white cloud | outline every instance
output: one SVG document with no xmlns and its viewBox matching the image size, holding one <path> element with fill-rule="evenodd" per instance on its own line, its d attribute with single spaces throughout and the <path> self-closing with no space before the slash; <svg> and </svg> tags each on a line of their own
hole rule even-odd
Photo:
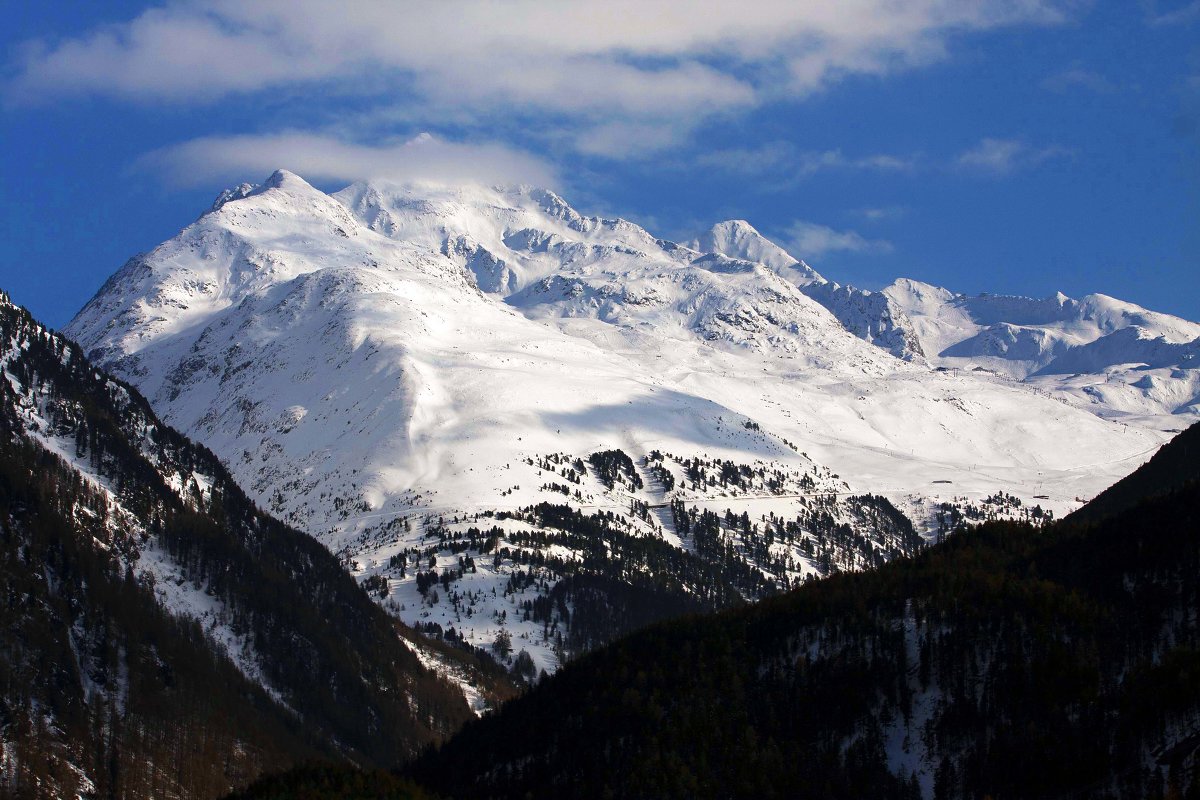
<svg viewBox="0 0 1200 800">
<path fill-rule="evenodd" d="M 1070 156 L 1071 150 L 1057 146 L 1051 146 L 1039 148 L 1033 147 L 1022 141 L 1014 139 L 984 138 L 974 147 L 960 154 L 956 160 L 957 166 L 964 169 L 998 175 L 1009 173 L 1018 169 L 1033 167 L 1052 159 Z"/>
<path fill-rule="evenodd" d="M 916 157 L 885 154 L 875 154 L 863 156 L 847 156 L 839 149 L 819 151 L 804 151 L 785 141 L 769 142 L 757 148 L 724 150 L 705 153 L 696 160 L 701 166 L 749 176 L 770 175 L 773 179 L 784 181 L 802 178 L 827 170 L 870 170 L 886 172 L 910 171 L 917 167 Z"/>
<path fill-rule="evenodd" d="M 686 120 L 670 121 L 620 120 L 583 128 L 574 135 L 574 146 L 579 152 L 611 158 L 620 158 L 652 154 L 668 148 L 686 137 L 692 126 Z"/>
<path fill-rule="evenodd" d="M 1042 87 L 1048 90 L 1060 93 L 1064 93 L 1075 88 L 1082 88 L 1098 93 L 1108 93 L 1116 90 L 1117 86 L 1098 73 L 1078 67 L 1074 67 L 1050 76 L 1042 81 Z"/>
<path fill-rule="evenodd" d="M 27 43 L 5 90 L 9 101 L 37 101 L 72 93 L 97 93 L 140 102 L 208 103 L 228 95 L 295 88 L 360 93 L 376 107 L 417 107 L 425 125 L 466 117 L 485 125 L 499 114 L 542 113 L 554 127 L 575 131 L 580 149 L 620 156 L 622 137 L 643 148 L 665 148 L 687 135 L 697 122 L 781 98 L 801 97 L 850 74 L 886 74 L 944 57 L 946 40 L 963 32 L 1020 24 L 1049 24 L 1062 19 L 1055 0 L 847 0 L 838 3 L 762 0 L 749 3 L 667 0 L 513 0 L 503 3 L 480 0 L 434 3 L 393 0 L 178 0 L 130 20 L 59 41 Z"/>
<path fill-rule="evenodd" d="M 375 145 L 353 144 L 331 136 L 299 132 L 200 138 L 147 154 L 138 166 L 159 172 L 178 185 L 201 185 L 217 181 L 236 182 L 283 167 L 314 181 L 352 181 L 383 177 L 397 181 L 478 182 L 494 184 L 532 183 L 553 188 L 559 181 L 553 168 L 535 156 L 492 143 L 475 144 L 453 143 L 424 134 L 403 142 Z"/>
<path fill-rule="evenodd" d="M 1158 0 L 1144 0 L 1147 14 L 1147 21 L 1152 26 L 1186 25 L 1200 21 L 1200 0 L 1194 0 L 1180 4 L 1166 4 L 1174 7 L 1166 9 L 1161 8 Z"/>
<path fill-rule="evenodd" d="M 893 206 L 871 207 L 862 208 L 853 212 L 854 215 L 869 222 L 879 222 L 901 218 L 908 213 L 908 209 L 904 206 L 892 205 Z"/>
<path fill-rule="evenodd" d="M 786 249 L 801 259 L 814 259 L 824 254 L 839 251 L 861 253 L 888 253 L 894 249 L 891 243 L 885 240 L 871 240 L 852 230 L 836 230 L 830 227 L 806 221 L 798 220 L 790 224 L 785 232 Z"/>
</svg>

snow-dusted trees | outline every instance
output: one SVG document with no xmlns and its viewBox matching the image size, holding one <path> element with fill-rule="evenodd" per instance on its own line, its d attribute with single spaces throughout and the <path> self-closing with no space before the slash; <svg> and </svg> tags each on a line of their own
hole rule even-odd
<svg viewBox="0 0 1200 800">
<path fill-rule="evenodd" d="M 492 646 L 493 651 L 500 659 L 507 659 L 513 648 L 511 635 L 507 629 L 501 628 L 494 640 Z"/>
</svg>

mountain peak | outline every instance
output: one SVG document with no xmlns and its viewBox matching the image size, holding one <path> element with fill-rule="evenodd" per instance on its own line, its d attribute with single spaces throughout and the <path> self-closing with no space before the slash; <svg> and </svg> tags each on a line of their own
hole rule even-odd
<svg viewBox="0 0 1200 800">
<path fill-rule="evenodd" d="M 244 182 L 234 187 L 224 189 L 218 194 L 211 207 L 210 211 L 217 211 L 228 203 L 257 195 L 272 189 L 278 189 L 290 193 L 311 192 L 318 191 L 302 178 L 294 173 L 284 169 L 277 169 L 261 184 Z"/>
<path fill-rule="evenodd" d="M 285 169 L 276 169 L 269 177 L 264 184 L 264 188 L 279 188 L 283 189 L 296 188 L 312 189 L 311 185 L 298 175 Z"/>
<path fill-rule="evenodd" d="M 763 264 L 783 274 L 787 271 L 787 276 L 795 282 L 803 284 L 825 281 L 816 271 L 761 234 L 747 221 L 740 219 L 732 219 L 715 224 L 706 232 L 687 243 L 689 247 L 705 252 L 719 253 L 730 257 Z"/>
<path fill-rule="evenodd" d="M 719 232 L 737 235 L 762 235 L 748 221 L 741 219 L 730 219 L 716 224 L 709 230 L 714 234 Z"/>
</svg>

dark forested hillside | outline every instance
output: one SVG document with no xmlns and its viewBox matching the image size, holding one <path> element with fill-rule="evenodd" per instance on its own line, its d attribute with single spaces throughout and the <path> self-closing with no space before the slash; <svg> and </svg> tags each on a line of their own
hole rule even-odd
<svg viewBox="0 0 1200 800">
<path fill-rule="evenodd" d="M 1182 432 L 1156 452 L 1150 461 L 1128 476 L 1107 489 L 1069 517 L 1073 522 L 1096 521 L 1132 507 L 1150 498 L 1164 494 L 1200 479 L 1200 423 Z"/>
<path fill-rule="evenodd" d="M 266 776 L 245 789 L 230 796 L 226 800 L 433 800 L 421 788 L 389 772 L 357 770 L 343 765 L 314 763 L 305 765 L 285 773 Z"/>
<path fill-rule="evenodd" d="M 1200 746 L 1200 483 L 1176 481 L 1174 490 L 1097 521 L 1036 528 L 1018 523 L 990 523 L 960 534 L 918 556 L 863 574 L 838 575 L 748 608 L 656 626 L 585 657 L 419 761 L 410 773 L 430 789 L 455 797 L 553 798 L 558 797 L 1189 797 L 1198 795 L 1196 754 Z"/>
<path fill-rule="evenodd" d="M 267 772 L 318 756 L 377 766 L 394 766 L 460 726 L 470 713 L 460 693 L 426 670 L 398 637 L 393 624 L 321 545 L 256 510 L 212 454 L 158 422 L 138 393 L 91 367 L 74 345 L 42 328 L 0 294 L 0 795 L 13 797 L 214 798 Z"/>
</svg>

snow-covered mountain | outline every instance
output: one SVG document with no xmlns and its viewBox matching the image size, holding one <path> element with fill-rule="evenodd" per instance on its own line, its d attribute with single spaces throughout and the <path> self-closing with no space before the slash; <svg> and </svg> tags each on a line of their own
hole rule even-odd
<svg viewBox="0 0 1200 800">
<path fill-rule="evenodd" d="M 689 242 L 688 246 L 700 252 L 722 254 L 735 258 L 763 264 L 786 275 L 796 284 L 805 285 L 815 282 L 824 282 L 824 278 L 811 267 L 759 233 L 750 223 L 744 220 L 728 220 L 717 224 Z"/>
<path fill-rule="evenodd" d="M 878 293 L 828 281 L 809 266 L 765 238 L 745 221 L 735 220 L 720 223 L 690 243 L 693 248 L 757 262 L 772 268 L 830 311 L 849 331 L 901 358 L 926 361 L 934 366 L 988 371 L 1055 392 L 1099 414 L 1170 431 L 1183 428 L 1200 413 L 1200 324 L 1150 310 L 1097 293 L 1075 300 L 1060 294 L 1044 299 L 995 295 L 968 296 L 909 279 L 900 279 Z"/>
<path fill-rule="evenodd" d="M 691 242 L 690 246 L 704 252 L 713 252 L 766 265 L 794 284 L 805 294 L 826 308 L 848 331 L 904 360 L 921 360 L 923 352 L 912 325 L 898 305 L 886 294 L 843 285 L 827 280 L 806 263 L 794 257 L 762 235 L 743 219 L 719 223 Z"/>
<path fill-rule="evenodd" d="M 166 420 L 216 451 L 259 503 L 323 541 L 403 619 L 487 645 L 511 636 L 513 651 L 527 650 L 536 670 L 600 638 L 581 629 L 592 583 L 603 580 L 611 609 L 617 586 L 639 582 L 662 603 L 721 604 L 771 591 L 832 570 L 867 567 L 915 546 L 901 511 L 925 534 L 962 515 L 1038 515 L 1068 511 L 1148 458 L 1165 437 L 1153 429 L 1115 424 L 1052 394 L 992 373 L 938 370 L 920 356 L 946 348 L 927 336 L 929 313 L 896 295 L 837 287 L 742 223 L 725 223 L 688 246 L 662 240 L 630 222 L 583 216 L 545 189 L 358 184 L 329 196 L 286 171 L 223 194 L 212 209 L 174 238 L 122 267 L 66 329 L 93 358 L 137 385 Z M 626 611 L 647 604 L 625 597 Z"/>
<path fill-rule="evenodd" d="M 968 296 L 903 278 L 881 292 L 905 313 L 914 335 L 930 362 L 938 366 L 990 371 L 1061 395 L 1103 416 L 1164 429 L 1182 429 L 1200 416 L 1200 324 L 1150 310 L 1097 293 L 1076 300 L 1060 294 L 1044 299 L 994 295 Z"/>
</svg>

